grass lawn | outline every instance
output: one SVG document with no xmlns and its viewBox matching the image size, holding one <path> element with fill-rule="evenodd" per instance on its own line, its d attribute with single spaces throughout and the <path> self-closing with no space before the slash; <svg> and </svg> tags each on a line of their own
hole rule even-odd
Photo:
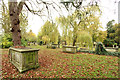
<svg viewBox="0 0 120 80">
<path fill-rule="evenodd" d="M 2 77 L 5 78 L 21 78 L 19 77 L 26 78 L 118 78 L 118 57 L 112 56 L 98 55 L 86 53 L 79 53 L 81 52 L 74 54 L 68 53 L 64 53 L 63 54 L 62 49 L 47 49 L 46 46 L 30 46 L 33 48 L 40 48 L 40 50 L 38 54 L 38 59 L 40 67 L 36 68 L 37 69 L 32 69 L 23 73 L 19 73 L 19 72 L 10 62 L 8 56 L 8 50 L 3 50 L 2 52 L 3 54 L 0 54 L 1 55 L 2 55 Z"/>
</svg>

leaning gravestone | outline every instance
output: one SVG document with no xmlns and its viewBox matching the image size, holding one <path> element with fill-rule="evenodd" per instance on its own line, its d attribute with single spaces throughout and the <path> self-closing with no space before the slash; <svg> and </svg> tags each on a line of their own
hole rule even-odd
<svg viewBox="0 0 120 80">
<path fill-rule="evenodd" d="M 26 48 L 28 49 L 16 48 L 10 47 L 9 50 L 9 54 L 11 63 L 21 72 L 23 72 L 32 68 L 37 68 L 39 66 L 38 61 L 38 53 L 39 49 L 34 49 Z"/>
</svg>

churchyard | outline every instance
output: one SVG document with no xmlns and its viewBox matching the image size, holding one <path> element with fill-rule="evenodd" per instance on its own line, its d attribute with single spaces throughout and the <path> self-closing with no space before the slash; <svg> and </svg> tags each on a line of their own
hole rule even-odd
<svg viewBox="0 0 120 80">
<path fill-rule="evenodd" d="M 85 53 L 81 52 L 73 53 L 63 53 L 62 48 L 50 49 L 45 47 L 47 46 L 42 46 L 36 45 L 38 46 L 30 46 L 28 47 L 40 49 L 38 53 L 38 59 L 39 67 L 34 69 L 31 69 L 22 73 L 20 73 L 16 67 L 10 62 L 10 60 L 8 56 L 8 49 L 2 49 L 2 53 L 0 54 L 2 57 L 2 71 L 1 71 L 3 79 L 4 78 L 118 78 L 118 60 L 119 58 L 115 56 L 97 55 L 98 54 Z"/>
<path fill-rule="evenodd" d="M 117 10 L 115 5 L 117 5 L 120 3 L 116 0 L 109 1 L 105 0 L 107 4 L 111 3 L 111 5 L 104 4 L 103 0 L 48 0 L 50 1 L 42 0 L 34 0 L 36 1 L 28 0 L 0 0 L 0 15 L 0 54 L 0 79 L 6 79 L 19 78 L 20 80 L 28 78 L 28 79 L 33 78 L 39 79 L 43 78 L 47 79 L 52 78 L 56 79 L 67 78 L 114 78 L 116 79 L 120 77 L 120 67 L 119 63 L 120 47 L 120 23 L 117 23 L 118 17 L 116 21 Z M 111 7 L 112 4 L 115 7 Z"/>
</svg>

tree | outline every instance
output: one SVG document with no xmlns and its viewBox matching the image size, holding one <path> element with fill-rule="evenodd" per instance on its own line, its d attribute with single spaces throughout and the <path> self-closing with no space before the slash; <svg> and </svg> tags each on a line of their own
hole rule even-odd
<svg viewBox="0 0 120 80">
<path fill-rule="evenodd" d="M 102 44 L 104 40 L 105 40 L 107 36 L 107 31 L 100 31 L 102 30 L 98 31 L 96 42 L 102 42 Z"/>
<path fill-rule="evenodd" d="M 37 41 L 37 37 L 36 36 L 32 31 L 31 29 L 27 34 L 27 40 L 30 42 L 36 42 Z"/>
<path fill-rule="evenodd" d="M 41 35 L 41 37 L 46 37 L 47 36 L 50 40 L 50 42 L 57 44 L 58 42 L 59 33 L 58 30 L 58 26 L 56 26 L 56 24 L 49 22 L 51 21 L 46 21 L 44 25 L 41 27 L 41 31 L 39 33 L 40 36 Z M 46 40 L 46 39 L 45 38 L 45 40 Z M 41 33 L 41 34 L 40 34 L 40 33 Z"/>
<path fill-rule="evenodd" d="M 117 43 L 119 46 L 120 40 L 120 36 L 119 38 L 120 34 L 120 31 L 119 24 L 115 23 L 117 24 L 113 24 L 114 22 L 114 20 L 112 20 L 108 22 L 107 25 L 107 36 L 105 41 L 104 39 L 104 44 L 107 46 L 111 46 L 111 47 L 115 44 Z"/>
<path fill-rule="evenodd" d="M 73 23 L 71 23 L 75 31 L 73 32 L 76 33 L 75 35 L 74 33 L 75 38 L 74 36 L 74 40 L 73 44 L 75 44 L 77 38 L 77 33 L 76 32 L 82 31 L 86 31 L 90 33 L 92 37 L 93 43 L 96 39 L 96 35 L 98 34 L 98 29 L 103 27 L 101 25 L 101 24 L 99 20 L 101 13 L 101 12 L 98 5 L 91 5 L 93 6 L 88 6 L 86 7 L 82 10 L 77 10 L 75 14 L 75 18 L 76 17 L 74 20 L 78 19 L 76 20 L 78 21 L 74 22 L 76 26 L 77 27 L 73 26 Z M 98 15 L 96 15 L 97 12 Z"/>
<path fill-rule="evenodd" d="M 1 19 L 2 23 L 2 28 L 4 33 L 9 33 L 10 31 L 10 27 L 11 29 L 10 25 L 9 14 L 9 12 L 4 2 L 3 1 L 3 0 L 2 1 L 2 11 L 3 9 L 2 14 L 2 21 Z"/>
<path fill-rule="evenodd" d="M 42 38 L 42 40 L 43 40 L 45 44 L 50 42 L 50 38 L 46 35 L 45 34 Z"/>
<path fill-rule="evenodd" d="M 21 28 L 20 26 L 21 34 L 22 38 L 26 38 L 27 36 L 27 32 L 26 32 L 28 28 L 28 19 L 25 13 L 26 12 L 22 12 L 20 15 L 20 24 Z"/>
<path fill-rule="evenodd" d="M 87 6 L 82 3 L 86 2 L 86 0 L 61 0 L 61 4 L 62 2 L 63 4 L 68 11 L 72 9 L 70 8 L 74 8 L 75 10 L 79 10 L 84 7 L 85 7 Z M 96 5 L 97 7 L 98 3 L 99 2 L 101 1 L 92 0 L 87 2 L 89 3 L 86 5 L 90 6 Z"/>
<path fill-rule="evenodd" d="M 115 35 L 115 39 L 119 46 L 120 48 L 120 22 L 116 27 Z"/>
<path fill-rule="evenodd" d="M 18 5 L 17 0 L 12 0 L 15 2 L 10 2 L 10 0 L 9 1 L 9 10 L 10 20 L 11 26 L 12 30 L 11 28 L 13 42 L 14 44 L 14 46 L 19 45 L 21 45 L 21 36 L 20 23 L 19 16 L 22 10 L 24 3 L 24 1 L 19 3 Z"/>
<path fill-rule="evenodd" d="M 2 0 L 2 4 L 1 5 L 2 5 L 2 10 L 4 10 L 2 11 L 2 20 L 1 21 L 2 21 L 2 30 L 3 30 L 3 34 L 4 36 L 2 36 L 4 39 L 9 39 L 9 37 L 11 38 L 12 41 L 12 35 L 11 35 L 11 24 L 10 24 L 10 15 L 9 15 L 9 10 L 8 10 L 8 7 L 5 5 L 4 1 Z M 19 17 L 20 17 L 20 21 L 21 23 L 20 23 L 21 28 L 20 29 L 21 30 L 21 35 L 22 35 L 22 46 L 24 42 L 23 42 L 23 37 L 26 37 L 25 33 L 26 34 L 27 25 L 28 25 L 28 20 L 27 20 L 27 16 L 26 16 L 25 12 L 21 12 Z M 5 35 L 10 35 L 9 37 Z M 8 37 L 8 38 L 6 38 L 6 37 Z M 8 41 L 7 43 L 9 43 Z M 8 44 L 8 46 L 10 45 Z M 9 41 L 9 40 L 6 40 Z M 7 44 L 6 44 L 7 47 Z M 4 40 L 3 41 L 4 42 Z M 4 37 L 5 37 L 5 38 Z M 11 41 L 10 41 L 11 42 Z"/>
<path fill-rule="evenodd" d="M 66 17 L 64 16 L 60 16 L 62 17 L 56 18 L 56 20 L 57 24 L 61 26 L 60 27 L 62 30 L 62 39 L 65 43 L 66 46 L 67 42 L 67 38 L 70 27 L 69 29 L 69 23 Z"/>
<path fill-rule="evenodd" d="M 37 37 L 37 43 L 41 45 L 42 43 L 42 33 L 43 32 L 39 31 Z"/>
<path fill-rule="evenodd" d="M 98 20 L 98 24 L 96 22 L 92 22 L 92 18 L 93 20 L 95 16 L 96 18 L 96 13 L 100 13 L 98 15 L 102 14 L 101 13 L 98 3 L 100 2 L 95 0 L 88 1 L 90 2 L 86 5 L 83 4 L 83 2 L 87 1 L 85 0 L 66 0 L 68 1 L 64 0 L 61 0 L 61 4 L 62 2 L 63 4 L 66 8 L 70 14 L 69 10 L 70 12 L 71 9 L 75 10 L 75 14 L 76 14 L 74 17 L 77 16 L 75 17 L 77 18 L 73 18 L 73 16 L 72 17 L 73 14 L 72 12 L 71 16 L 72 16 L 71 18 L 70 19 L 73 19 L 73 23 L 72 20 L 71 20 L 70 24 L 72 28 L 73 26 L 73 46 L 74 46 L 76 42 L 77 37 L 76 33 L 77 35 L 76 31 L 77 33 L 77 28 L 75 28 L 75 25 L 80 27 L 81 25 L 81 30 L 83 27 L 84 30 L 88 28 L 86 27 L 90 27 L 91 24 L 96 24 L 99 25 L 99 21 Z M 95 40 L 95 33 L 91 32 L 93 33 L 92 37 L 94 42 Z M 93 17 L 93 18 L 90 17 L 94 16 Z"/>
<path fill-rule="evenodd" d="M 37 1 L 39 0 L 36 0 L 36 3 L 39 5 L 37 7 L 41 5 L 42 5 L 44 6 L 38 9 L 40 10 L 36 10 L 32 7 L 33 9 L 30 8 L 25 1 L 26 0 L 21 0 L 18 4 L 17 0 L 9 0 L 9 10 L 10 20 L 11 26 L 12 30 L 11 28 L 13 42 L 14 44 L 14 46 L 19 45 L 21 45 L 21 36 L 20 23 L 19 16 L 23 8 L 23 5 L 25 5 L 25 6 L 28 10 L 29 11 L 34 14 L 36 14 L 40 16 L 43 15 L 40 13 L 44 13 L 42 12 L 47 10 L 48 13 L 49 15 L 50 13 L 51 7 L 57 11 L 56 5 L 59 9 L 60 7 L 54 2 L 48 2 L 41 0 Z M 83 0 L 78 0 L 80 1 L 74 0 L 75 3 L 72 2 L 72 4 L 76 9 L 80 9 L 83 2 Z M 93 4 L 94 6 L 94 2 L 96 6 L 97 4 L 96 0 L 93 0 L 88 4 L 92 6 Z M 34 4 L 32 1 L 27 1 L 32 5 L 31 2 Z M 65 5 L 66 7 L 69 6 L 67 2 Z M 45 8 L 46 10 L 44 10 Z"/>
<path fill-rule="evenodd" d="M 99 6 L 93 5 L 92 6 L 88 6 L 84 8 L 81 8 L 81 10 L 75 10 L 74 14 L 73 12 L 72 15 L 68 15 L 67 17 L 63 17 L 65 16 L 57 18 L 58 21 L 56 22 L 62 27 L 63 33 L 65 37 L 63 38 L 66 40 L 69 30 L 72 30 L 72 35 L 73 39 L 72 37 L 73 41 L 72 39 L 73 43 L 73 45 L 74 47 L 78 36 L 79 35 L 81 34 L 78 34 L 79 32 L 84 30 L 89 32 L 90 33 L 91 33 L 93 40 L 94 41 L 96 33 L 101 26 L 100 21 L 99 23 L 100 11 Z M 97 13 L 99 13 L 98 15 L 94 15 Z"/>
<path fill-rule="evenodd" d="M 113 28 L 113 24 L 115 21 L 116 20 L 112 20 L 108 22 L 107 25 L 107 38 L 110 38 L 110 33 L 111 33 L 115 31 L 111 28 Z M 111 38 L 112 40 L 112 37 Z"/>
<path fill-rule="evenodd" d="M 90 47 L 88 48 L 92 49 L 93 43 L 92 37 L 89 33 L 85 31 L 82 31 L 78 33 L 81 35 L 78 35 L 76 42 L 80 43 L 80 46 L 83 47 Z"/>
<path fill-rule="evenodd" d="M 89 26 L 88 30 L 92 36 L 93 42 L 97 42 L 98 39 L 97 39 L 100 32 L 99 29 L 102 28 L 101 24 L 99 20 L 99 17 L 93 16 L 91 16 L 89 20 L 90 21 L 90 25 L 87 26 Z"/>
<path fill-rule="evenodd" d="M 93 42 L 96 42 L 97 38 L 97 36 L 99 33 L 99 29 L 103 27 L 102 26 L 100 22 L 101 11 L 98 5 L 91 5 L 93 6 L 86 7 L 84 12 L 82 15 L 80 11 L 78 14 L 83 16 L 80 17 L 81 21 L 80 23 L 81 29 L 81 30 L 85 30 L 89 32 L 89 33 L 92 37 Z"/>
<path fill-rule="evenodd" d="M 2 13 L 2 28 L 5 34 L 6 33 L 11 33 L 11 30 L 10 32 L 11 28 L 9 17 L 10 19 L 9 14 L 8 8 L 7 10 L 4 10 L 6 11 Z M 20 20 L 21 24 L 20 22 L 21 29 L 20 27 L 22 37 L 27 37 L 25 36 L 26 32 L 28 23 L 27 16 L 23 13 L 21 13 L 20 16 Z M 4 6 L 3 7 L 4 9 Z"/>
<path fill-rule="evenodd" d="M 72 34 L 74 33 L 70 30 L 68 32 L 67 39 L 66 40 L 68 45 L 70 45 L 73 41 L 72 37 L 73 38 Z"/>
<path fill-rule="evenodd" d="M 120 40 L 120 27 L 119 29 L 120 24 L 116 24 L 118 23 L 114 24 L 108 33 L 109 35 L 109 39 L 114 40 L 114 43 L 118 43 L 119 46 Z"/>
<path fill-rule="evenodd" d="M 40 1 L 36 0 L 37 4 L 42 5 L 43 3 L 44 7 L 42 8 L 41 8 L 38 10 L 37 11 L 35 10 L 30 9 L 30 8 L 25 1 L 26 0 L 21 0 L 18 4 L 18 1 L 16 0 L 10 0 L 8 1 L 9 3 L 9 10 L 10 20 L 11 26 L 12 30 L 11 28 L 13 42 L 14 44 L 14 46 L 19 45 L 21 45 L 21 35 L 20 24 L 20 20 L 19 16 L 22 11 L 23 7 L 24 4 L 25 6 L 28 10 L 29 11 L 34 14 L 36 14 L 40 16 L 41 16 L 41 11 L 42 13 L 43 8 L 47 9 L 49 15 L 49 6 L 48 8 L 49 5 L 53 7 L 55 9 L 56 9 L 55 5 L 52 5 L 56 3 L 52 2 L 46 2 L 42 0 L 38 0 Z M 28 2 L 32 3 L 29 1 L 28 1 Z"/>
</svg>

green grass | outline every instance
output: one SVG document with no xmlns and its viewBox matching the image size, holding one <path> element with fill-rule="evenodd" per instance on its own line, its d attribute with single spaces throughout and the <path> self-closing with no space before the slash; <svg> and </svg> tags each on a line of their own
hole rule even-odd
<svg viewBox="0 0 120 80">
<path fill-rule="evenodd" d="M 78 53 L 74 54 L 68 53 L 64 53 L 63 54 L 62 49 L 56 48 L 58 49 L 47 49 L 46 46 L 30 46 L 28 47 L 35 48 L 39 48 L 40 50 L 38 56 L 39 56 L 38 59 L 40 66 L 40 67 L 36 69 L 32 69 L 28 71 L 23 73 L 19 73 L 17 69 L 13 74 L 12 72 L 14 68 L 14 67 L 9 61 L 6 54 L 3 55 L 3 63 L 5 63 L 6 64 L 2 67 L 6 69 L 3 69 L 3 77 L 9 77 L 13 78 L 14 75 L 14 78 L 17 74 L 17 77 L 28 78 L 32 77 L 33 76 L 35 78 L 118 78 L 118 57 L 111 56 L 99 55 L 84 53 Z M 11 67 L 12 68 L 7 67 L 9 64 Z M 5 73 L 9 73 L 8 75 Z M 11 70 L 10 72 L 8 71 Z"/>
</svg>

